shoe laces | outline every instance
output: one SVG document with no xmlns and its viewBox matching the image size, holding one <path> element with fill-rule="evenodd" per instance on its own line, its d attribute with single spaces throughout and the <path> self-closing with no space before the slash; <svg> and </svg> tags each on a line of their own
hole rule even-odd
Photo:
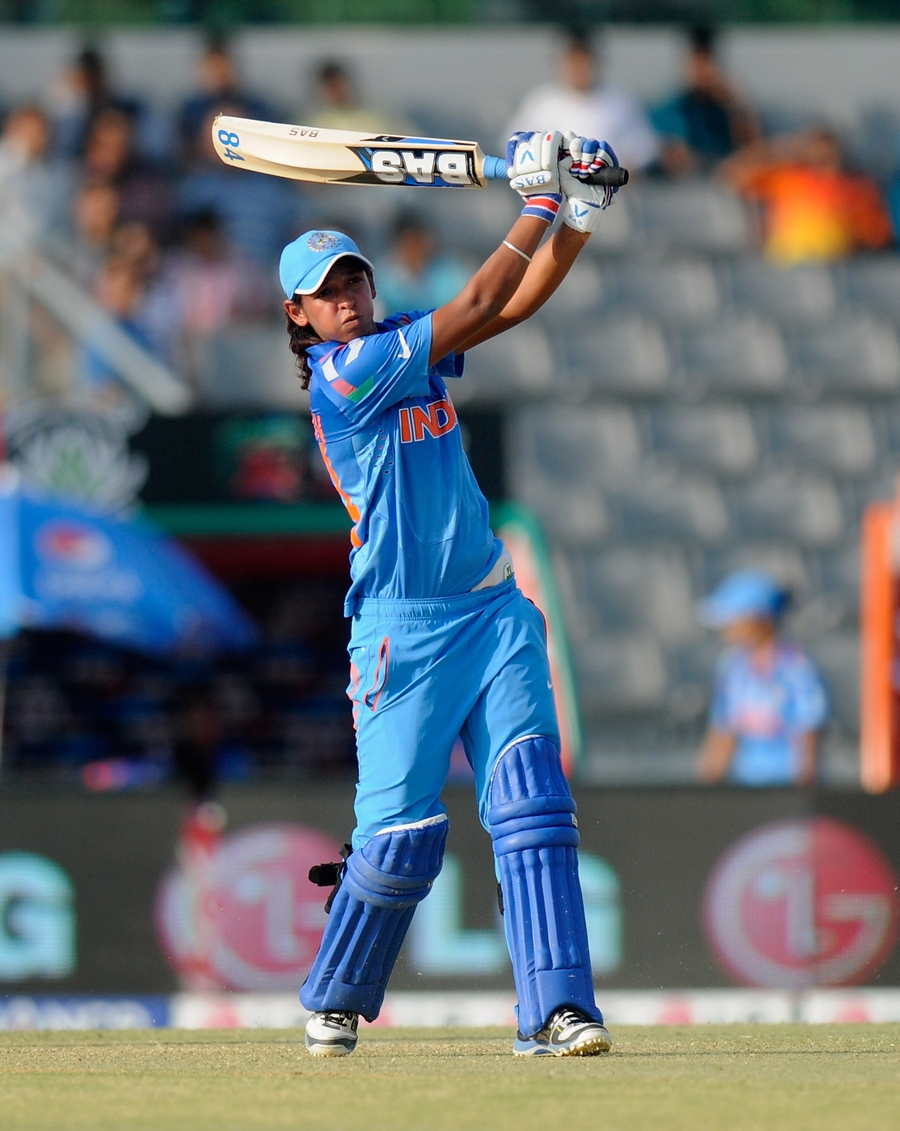
<svg viewBox="0 0 900 1131">
<path fill-rule="evenodd" d="M 556 1011 L 551 1019 L 549 1028 L 558 1032 L 561 1038 L 565 1038 L 570 1030 L 590 1023 L 590 1019 L 573 1009 L 563 1008 Z"/>
<path fill-rule="evenodd" d="M 322 1013 L 323 1022 L 341 1026 L 348 1025 L 353 1026 L 357 1019 L 357 1015 L 351 1012 L 345 1011 L 330 1011 Z"/>
</svg>

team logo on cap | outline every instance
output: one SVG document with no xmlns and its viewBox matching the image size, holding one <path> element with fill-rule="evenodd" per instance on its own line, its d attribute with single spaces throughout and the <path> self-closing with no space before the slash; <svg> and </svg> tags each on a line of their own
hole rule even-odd
<svg viewBox="0 0 900 1131">
<path fill-rule="evenodd" d="M 336 237 L 328 233 L 319 231 L 311 233 L 307 241 L 308 247 L 315 252 L 323 252 L 332 249 L 338 245 L 338 241 Z"/>
</svg>

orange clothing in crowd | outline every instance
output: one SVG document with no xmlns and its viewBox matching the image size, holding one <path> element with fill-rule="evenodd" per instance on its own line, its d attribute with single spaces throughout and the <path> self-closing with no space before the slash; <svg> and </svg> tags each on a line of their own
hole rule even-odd
<svg viewBox="0 0 900 1131">
<path fill-rule="evenodd" d="M 833 170 L 800 165 L 784 165 L 755 172 L 744 179 L 742 186 L 745 195 L 761 202 L 765 211 L 765 250 L 771 258 L 784 264 L 813 260 L 837 259 L 862 249 L 879 249 L 889 244 L 894 236 L 892 226 L 876 185 L 866 177 Z"/>
</svg>

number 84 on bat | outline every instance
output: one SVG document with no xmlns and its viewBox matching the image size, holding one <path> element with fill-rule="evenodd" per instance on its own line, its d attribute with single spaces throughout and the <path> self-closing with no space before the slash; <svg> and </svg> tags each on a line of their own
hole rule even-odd
<svg viewBox="0 0 900 1131">
<path fill-rule="evenodd" d="M 490 180 L 507 179 L 506 161 L 484 154 L 476 142 L 387 135 L 376 135 L 262 121 L 219 115 L 212 124 L 212 140 L 217 153 L 224 163 L 249 170 L 307 182 L 338 184 L 463 188 L 484 188 Z M 591 179 L 593 183 L 626 184 L 628 175 L 624 169 L 603 169 Z"/>
</svg>

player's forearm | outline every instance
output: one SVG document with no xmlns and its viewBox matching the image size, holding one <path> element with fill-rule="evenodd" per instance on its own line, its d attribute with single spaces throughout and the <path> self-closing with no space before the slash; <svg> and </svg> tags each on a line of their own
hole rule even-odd
<svg viewBox="0 0 900 1131">
<path fill-rule="evenodd" d="M 480 313 L 490 312 L 490 317 L 495 317 L 502 311 L 517 292 L 528 272 L 533 266 L 538 247 L 549 226 L 543 221 L 527 215 L 518 219 L 499 248 L 474 275 L 463 294 L 469 291 L 468 298 L 472 308 Z M 533 262 L 528 262 L 525 256 Z"/>
<path fill-rule="evenodd" d="M 519 288 L 528 268 L 533 265 L 533 257 L 547 228 L 546 221 L 530 216 L 522 216 L 516 221 L 505 240 L 476 273 L 458 296 L 449 303 L 435 311 L 432 317 L 432 346 L 430 358 L 432 363 L 452 352 L 457 352 L 502 312 Z"/>
<path fill-rule="evenodd" d="M 475 346 L 526 320 L 542 307 L 562 283 L 588 239 L 586 234 L 577 232 L 566 226 L 562 226 L 554 234 L 553 238 L 538 250 L 527 269 L 519 286 L 500 314 L 460 347 L 460 352 Z"/>
<path fill-rule="evenodd" d="M 736 747 L 736 736 L 728 732 L 711 729 L 705 739 L 700 754 L 697 770 L 699 779 L 704 783 L 712 784 L 723 779 L 728 772 Z"/>
<path fill-rule="evenodd" d="M 553 238 L 537 252 L 520 285 L 499 316 L 510 325 L 526 320 L 542 307 L 562 283 L 590 236 L 563 225 L 554 234 Z"/>
</svg>

